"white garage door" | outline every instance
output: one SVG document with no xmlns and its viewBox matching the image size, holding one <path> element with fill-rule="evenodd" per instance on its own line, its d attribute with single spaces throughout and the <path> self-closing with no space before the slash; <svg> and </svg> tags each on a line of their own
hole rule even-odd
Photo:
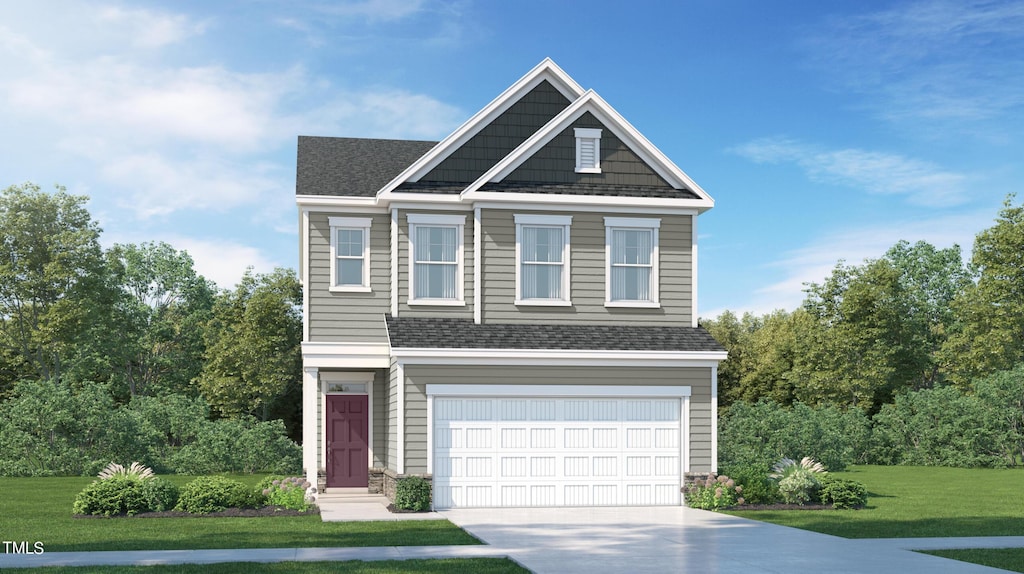
<svg viewBox="0 0 1024 574">
<path fill-rule="evenodd" d="M 434 503 L 437 508 L 468 507 L 675 505 L 681 504 L 680 488 L 682 471 L 681 398 L 637 398 L 549 397 L 539 398 L 436 397 L 433 404 L 433 463 Z"/>
</svg>

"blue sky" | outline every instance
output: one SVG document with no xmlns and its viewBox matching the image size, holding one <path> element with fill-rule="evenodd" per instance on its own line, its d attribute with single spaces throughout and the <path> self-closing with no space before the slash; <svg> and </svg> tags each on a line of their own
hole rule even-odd
<svg viewBox="0 0 1024 574">
<path fill-rule="evenodd" d="M 297 266 L 297 217 L 293 199 L 297 135 L 441 139 L 545 57 L 550 57 L 585 88 L 593 88 L 716 199 L 716 208 L 700 218 L 700 312 L 706 318 L 726 309 L 759 313 L 797 307 L 806 281 L 821 281 L 840 257 L 852 263 L 879 256 L 899 239 L 970 248 L 975 233 L 991 225 L 1006 194 L 1020 190 L 1024 169 L 1024 2 L 668 2 L 434 1 L 428 0 L 91 2 L 42 0 L 0 4 L 0 187 L 31 180 L 49 189 L 55 182 L 91 197 L 90 210 L 104 229 L 104 244 L 163 240 L 194 255 L 199 272 L 229 288 L 249 264 L 258 271 Z"/>
</svg>

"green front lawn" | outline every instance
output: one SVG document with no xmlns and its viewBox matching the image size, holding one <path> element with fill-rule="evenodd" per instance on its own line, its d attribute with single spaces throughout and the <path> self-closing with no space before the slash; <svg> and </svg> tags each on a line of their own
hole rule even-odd
<svg viewBox="0 0 1024 574">
<path fill-rule="evenodd" d="M 6 540 L 42 542 L 46 552 L 116 550 L 140 550 L 293 547 L 333 547 L 479 544 L 479 541 L 446 520 L 367 522 L 322 522 L 319 515 L 257 518 L 73 518 L 71 508 L 76 494 L 93 479 L 89 477 L 61 477 L 57 478 L 0 478 L 3 511 L 0 515 L 0 530 Z M 235 476 L 254 486 L 263 476 Z M 166 476 L 180 486 L 194 477 Z"/>
<path fill-rule="evenodd" d="M 807 511 L 803 510 L 771 511 L 729 511 L 734 515 L 849 538 L 897 538 L 1024 535 L 1024 497 L 1020 496 L 1024 483 L 1024 469 L 968 469 L 935 467 L 867 466 L 853 466 L 849 472 L 834 473 L 838 476 L 859 481 L 865 485 L 869 494 L 868 508 L 858 510 Z"/>
<path fill-rule="evenodd" d="M 385 561 L 304 562 L 260 563 L 223 563 L 212 565 L 181 565 L 147 566 L 49 567 L 5 570 L 5 572 L 28 574 L 204 574 L 213 570 L 221 574 L 318 574 L 337 573 L 360 574 L 394 574 L 405 573 L 428 574 L 526 574 L 530 572 L 508 559 L 488 558 L 466 559 L 393 560 Z"/>
<path fill-rule="evenodd" d="M 925 551 L 924 553 L 961 561 L 973 563 L 1011 571 L 1024 573 L 1024 548 L 1005 548 L 1003 549 L 966 549 Z"/>
</svg>

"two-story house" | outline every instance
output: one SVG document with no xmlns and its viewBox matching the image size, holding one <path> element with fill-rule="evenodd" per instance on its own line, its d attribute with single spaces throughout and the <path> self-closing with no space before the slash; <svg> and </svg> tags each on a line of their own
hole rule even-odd
<svg viewBox="0 0 1024 574">
<path fill-rule="evenodd" d="M 713 199 L 592 90 L 585 90 L 550 60 L 544 60 L 441 142 L 315 137 L 298 138 L 297 201 L 300 212 L 300 271 L 304 292 L 303 460 L 307 476 L 327 489 L 355 487 L 391 493 L 397 478 L 414 474 L 432 479 L 434 507 L 495 506 L 679 505 L 685 477 L 716 470 L 717 366 L 727 353 L 697 322 L 697 215 L 713 207 Z"/>
</svg>

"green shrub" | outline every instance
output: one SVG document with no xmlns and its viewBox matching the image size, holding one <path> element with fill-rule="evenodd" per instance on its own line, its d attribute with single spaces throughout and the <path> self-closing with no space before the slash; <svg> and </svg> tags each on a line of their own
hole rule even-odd
<svg viewBox="0 0 1024 574">
<path fill-rule="evenodd" d="M 173 509 L 178 501 L 179 494 L 179 490 L 177 486 L 171 482 L 163 478 L 155 476 L 141 481 L 141 488 L 145 503 L 148 511 L 157 512 L 161 512 Z"/>
<path fill-rule="evenodd" d="M 399 479 L 396 486 L 395 503 L 395 507 L 401 510 L 410 510 L 419 512 L 429 510 L 431 501 L 431 487 L 429 482 L 420 477 L 413 476 Z"/>
<path fill-rule="evenodd" d="M 839 478 L 826 474 L 819 477 L 820 488 L 819 495 L 822 504 L 831 504 L 837 509 L 851 509 L 862 508 L 867 505 L 867 491 L 864 485 L 856 481 Z"/>
<path fill-rule="evenodd" d="M 834 406 L 812 407 L 799 403 L 789 407 L 770 401 L 754 403 L 739 401 L 732 404 L 719 420 L 719 464 L 722 469 L 745 465 L 756 465 L 770 468 L 774 462 L 783 457 L 799 459 L 805 456 L 814 456 L 832 470 L 839 471 L 851 464 L 862 461 L 870 436 L 870 420 L 861 410 L 854 408 L 844 410 Z"/>
<path fill-rule="evenodd" d="M 184 446 L 173 456 L 171 463 L 177 472 L 183 474 L 208 474 L 216 472 L 232 472 L 249 474 L 262 471 L 281 473 L 295 473 L 301 468 L 301 449 L 287 437 L 283 422 L 279 420 L 260 422 L 253 417 L 246 416 L 235 419 L 224 419 L 204 423 L 203 429 L 194 442 Z"/>
<path fill-rule="evenodd" d="M 96 480 L 89 484 L 77 495 L 73 505 L 73 512 L 78 514 L 110 516 L 119 515 L 132 515 L 149 510 L 143 487 L 143 481 L 136 478 L 119 476 L 111 478 Z"/>
<path fill-rule="evenodd" d="M 265 497 L 267 504 L 305 512 L 311 505 L 305 499 L 306 490 L 310 485 L 303 477 L 287 477 L 280 479 L 275 479 L 266 487 L 260 490 L 261 494 Z"/>
<path fill-rule="evenodd" d="M 728 468 L 723 468 L 722 473 L 732 478 L 738 484 L 742 485 L 742 493 L 746 504 L 759 505 L 768 505 L 777 503 L 781 498 L 777 484 L 768 478 L 769 470 L 767 466 L 751 464 L 747 465 L 738 465 Z"/>
<path fill-rule="evenodd" d="M 744 493 L 744 488 L 726 475 L 711 475 L 704 482 L 691 484 L 685 492 L 685 501 L 688 506 L 699 509 L 716 511 L 722 509 L 745 504 Z"/>
<path fill-rule="evenodd" d="M 181 490 L 175 510 L 198 514 L 222 511 L 228 508 L 249 508 L 257 506 L 260 502 L 259 498 L 251 488 L 236 480 L 221 476 L 204 476 L 195 479 L 184 486 Z"/>
</svg>

